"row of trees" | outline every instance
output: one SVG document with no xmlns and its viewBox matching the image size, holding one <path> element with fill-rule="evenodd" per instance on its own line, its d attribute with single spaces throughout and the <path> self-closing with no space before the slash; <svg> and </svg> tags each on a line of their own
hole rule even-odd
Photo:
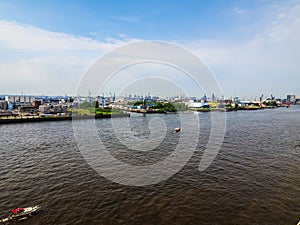
<svg viewBox="0 0 300 225">
<path fill-rule="evenodd" d="M 188 109 L 188 107 L 186 104 L 177 102 L 172 102 L 174 103 L 168 102 L 167 103 L 161 102 L 150 102 L 138 101 L 134 103 L 134 106 L 140 106 L 144 105 L 149 108 L 158 110 L 158 112 L 170 112 L 183 111 Z"/>
<path fill-rule="evenodd" d="M 188 110 L 188 106 L 186 104 L 178 102 L 172 102 L 174 103 L 168 102 L 166 103 L 162 102 L 150 102 L 138 101 L 133 104 L 135 106 L 140 106 L 144 105 L 149 108 L 157 110 L 159 112 L 170 112 L 183 111 Z M 80 103 L 79 109 L 92 111 L 97 114 L 106 113 L 112 112 L 110 108 L 99 108 L 99 104 L 98 101 L 94 101 L 92 102 L 85 102 L 81 104 Z"/>
</svg>

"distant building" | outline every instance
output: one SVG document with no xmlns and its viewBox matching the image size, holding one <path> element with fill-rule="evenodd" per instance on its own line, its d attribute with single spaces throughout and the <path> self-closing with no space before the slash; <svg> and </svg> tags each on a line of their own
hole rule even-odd
<svg viewBox="0 0 300 225">
<path fill-rule="evenodd" d="M 216 102 L 216 98 L 213 92 L 211 100 L 212 102 Z"/>
<path fill-rule="evenodd" d="M 65 105 L 53 105 L 50 110 L 51 112 L 56 113 L 66 113 L 67 111 L 67 106 Z"/>
<path fill-rule="evenodd" d="M 296 96 L 294 95 L 287 95 L 287 99 L 290 103 L 294 104 L 292 103 L 295 103 L 296 99 Z"/>
<path fill-rule="evenodd" d="M 0 109 L 2 110 L 6 110 L 8 107 L 8 105 L 6 101 L 0 100 Z"/>
<path fill-rule="evenodd" d="M 42 105 L 42 100 L 36 100 L 32 101 L 32 106 L 36 108 L 39 108 L 40 105 Z"/>
<path fill-rule="evenodd" d="M 47 114 L 51 113 L 50 108 L 50 106 L 48 105 L 40 105 L 39 108 L 39 112 L 46 114 Z"/>
<path fill-rule="evenodd" d="M 0 111 L 0 117 L 8 117 L 13 115 L 14 114 L 10 111 L 4 110 L 2 111 Z"/>
<path fill-rule="evenodd" d="M 10 103 L 9 101 L 7 104 L 7 109 L 10 110 L 16 109 L 15 108 L 15 103 Z"/>
<path fill-rule="evenodd" d="M 47 114 L 54 113 L 52 114 L 61 113 L 66 113 L 68 109 L 67 105 L 60 105 L 62 104 L 54 105 L 48 104 L 44 104 L 39 106 L 39 112 L 44 113 L 42 114 Z"/>
<path fill-rule="evenodd" d="M 100 107 L 108 107 L 110 103 L 110 98 L 102 96 L 98 96 L 96 99 L 96 101 L 98 101 L 99 108 Z"/>
<path fill-rule="evenodd" d="M 37 109 L 32 106 L 31 104 L 26 104 L 28 105 L 19 105 L 18 107 L 18 111 L 24 113 L 36 113 Z"/>
<path fill-rule="evenodd" d="M 34 96 L 18 95 L 8 95 L 10 96 L 5 96 L 5 101 L 8 103 L 31 103 L 35 98 Z"/>
<path fill-rule="evenodd" d="M 196 102 L 190 101 L 188 105 L 188 106 L 190 109 L 205 108 L 210 108 L 209 104 L 206 102 Z"/>
</svg>

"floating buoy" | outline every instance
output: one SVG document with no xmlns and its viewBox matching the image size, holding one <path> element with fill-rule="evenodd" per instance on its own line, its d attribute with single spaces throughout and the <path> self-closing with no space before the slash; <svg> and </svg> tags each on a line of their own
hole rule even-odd
<svg viewBox="0 0 300 225">
<path fill-rule="evenodd" d="M 179 127 L 175 128 L 174 127 L 174 132 L 178 132 L 182 129 Z"/>
</svg>

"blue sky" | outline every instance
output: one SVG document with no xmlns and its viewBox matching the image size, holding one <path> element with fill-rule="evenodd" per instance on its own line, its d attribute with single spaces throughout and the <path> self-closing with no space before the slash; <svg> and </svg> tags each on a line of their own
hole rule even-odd
<svg viewBox="0 0 300 225">
<path fill-rule="evenodd" d="M 1 0 L 0 5 L 0 73 L 1 78 L 0 87 L 0 93 L 16 94 L 22 92 L 37 94 L 73 94 L 76 86 L 85 72 L 92 63 L 104 54 L 118 47 L 129 43 L 146 40 L 159 40 L 177 43 L 191 50 L 205 61 L 212 70 L 226 96 L 236 95 L 248 97 L 259 96 L 262 92 L 266 95 L 274 94 L 278 96 L 284 96 L 290 92 L 300 96 L 299 81 L 300 70 L 299 66 L 300 58 L 299 44 L 300 38 L 300 1 L 278 1 L 258 0 L 246 1 L 238 0 L 224 1 L 220 0 L 206 1 L 96 1 L 29 1 L 14 0 L 6 1 Z"/>
<path fill-rule="evenodd" d="M 46 30 L 96 38 L 116 37 L 120 34 L 124 34 L 134 38 L 168 40 L 179 40 L 217 38 L 219 35 L 232 36 L 228 33 L 240 33 L 240 35 L 247 35 L 247 30 L 241 31 L 241 26 L 253 26 L 253 16 L 264 17 L 264 10 L 268 5 L 266 1 L 222 1 L 218 0 L 208 1 L 201 1 L 197 0 L 191 1 L 83 1 L 29 1 L 12 0 L 0 2 L 1 16 L 3 20 L 15 21 L 29 25 L 33 25 Z M 240 17 L 246 9 L 251 15 Z"/>
</svg>

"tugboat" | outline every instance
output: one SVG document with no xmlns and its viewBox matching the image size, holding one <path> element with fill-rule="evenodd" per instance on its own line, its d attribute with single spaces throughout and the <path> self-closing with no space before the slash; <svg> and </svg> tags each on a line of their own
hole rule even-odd
<svg viewBox="0 0 300 225">
<path fill-rule="evenodd" d="M 23 208 L 18 208 L 11 210 L 11 212 L 9 216 L 7 218 L 1 219 L 0 220 L 1 223 L 4 224 L 7 222 L 12 221 L 27 219 L 29 217 L 37 213 L 41 210 L 41 207 L 38 205 L 35 206 Z"/>
</svg>

